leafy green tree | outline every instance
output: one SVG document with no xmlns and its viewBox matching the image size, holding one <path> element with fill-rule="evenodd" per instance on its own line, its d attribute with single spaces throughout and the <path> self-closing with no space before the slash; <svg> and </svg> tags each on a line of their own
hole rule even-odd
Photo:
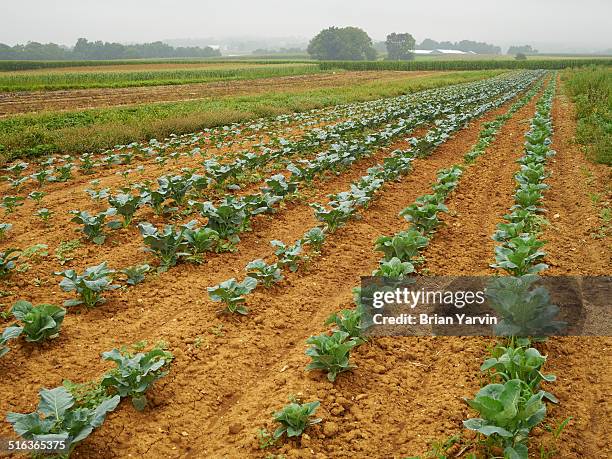
<svg viewBox="0 0 612 459">
<path fill-rule="evenodd" d="M 515 59 L 518 60 L 526 60 L 527 58 L 527 57 L 524 53 L 520 52 L 516 54 Z"/>
<path fill-rule="evenodd" d="M 411 60 L 415 58 L 413 52 L 415 45 L 415 39 L 410 33 L 392 33 L 386 36 L 386 47 L 389 60 Z"/>
<path fill-rule="evenodd" d="M 375 60 L 377 54 L 372 45 L 372 41 L 366 32 L 359 28 L 355 27 L 347 27 L 343 28 L 332 27 L 323 30 L 310 41 L 307 51 L 314 58 L 320 60 Z"/>
<path fill-rule="evenodd" d="M 427 38 L 421 42 L 421 43 L 418 48 L 424 50 L 433 50 L 439 48 L 441 48 L 439 43 L 437 41 Z"/>
</svg>

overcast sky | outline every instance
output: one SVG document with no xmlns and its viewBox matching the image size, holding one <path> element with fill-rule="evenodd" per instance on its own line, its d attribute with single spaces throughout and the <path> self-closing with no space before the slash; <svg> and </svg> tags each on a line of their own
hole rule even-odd
<svg viewBox="0 0 612 459">
<path fill-rule="evenodd" d="M 80 37 L 96 40 L 127 42 L 140 42 L 164 39 L 238 36 L 268 37 L 289 36 L 309 38 L 324 27 L 352 25 L 363 28 L 374 40 L 381 40 L 390 32 L 410 32 L 419 41 L 425 38 L 454 41 L 465 39 L 484 41 L 504 46 L 523 43 L 561 45 L 574 44 L 578 47 L 598 49 L 612 48 L 612 0 L 375 0 L 66 0 L 0 0 L 0 42 L 11 44 L 35 41 L 72 45 Z"/>
</svg>

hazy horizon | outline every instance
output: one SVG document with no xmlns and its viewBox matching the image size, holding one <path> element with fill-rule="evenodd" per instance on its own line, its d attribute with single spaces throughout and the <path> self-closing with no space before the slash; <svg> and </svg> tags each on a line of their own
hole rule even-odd
<svg viewBox="0 0 612 459">
<path fill-rule="evenodd" d="M 227 0 L 221 3 L 207 0 L 176 0 L 171 3 L 160 0 L 146 0 L 96 2 L 91 0 L 57 0 L 53 2 L 38 0 L 23 0 L 18 3 L 0 4 L 0 42 L 12 45 L 29 41 L 48 42 L 72 46 L 79 37 L 95 40 L 128 43 L 159 41 L 199 41 L 207 37 L 222 41 L 229 38 L 268 39 L 295 38 L 296 42 L 307 41 L 320 30 L 333 25 L 362 27 L 374 40 L 383 40 L 389 32 L 409 32 L 420 42 L 425 38 L 453 41 L 466 39 L 491 43 L 506 48 L 510 45 L 530 44 L 547 52 L 595 52 L 612 48 L 612 28 L 609 23 L 612 16 L 612 2 L 605 0 L 585 0 L 581 2 L 545 0 L 517 0 L 510 2 L 475 0 L 460 3 L 447 0 L 426 3 L 407 0 L 384 0 L 374 3 L 365 0 L 337 1 L 314 0 L 290 6 L 281 0 L 263 0 L 256 2 L 241 0 Z"/>
</svg>

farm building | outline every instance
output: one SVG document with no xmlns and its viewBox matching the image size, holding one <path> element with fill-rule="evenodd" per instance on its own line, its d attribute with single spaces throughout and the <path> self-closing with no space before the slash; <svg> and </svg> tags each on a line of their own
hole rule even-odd
<svg viewBox="0 0 612 459">
<path fill-rule="evenodd" d="M 419 49 L 413 51 L 414 54 L 421 55 L 464 55 L 477 54 L 472 51 L 466 52 L 458 50 L 446 49 L 423 50 L 417 50 Z"/>
</svg>

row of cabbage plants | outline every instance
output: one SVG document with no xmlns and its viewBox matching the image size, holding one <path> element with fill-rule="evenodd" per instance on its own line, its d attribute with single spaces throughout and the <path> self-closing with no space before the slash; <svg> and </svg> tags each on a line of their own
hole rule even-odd
<svg viewBox="0 0 612 459">
<path fill-rule="evenodd" d="M 519 160 L 520 170 L 515 174 L 516 188 L 514 196 L 515 203 L 504 217 L 506 222 L 499 224 L 492 238 L 501 245 L 495 247 L 495 263 L 491 266 L 510 276 L 502 277 L 490 286 L 488 293 L 493 306 L 503 319 L 496 327 L 498 334 L 505 336 L 490 351 L 490 355 L 481 366 L 481 371 L 486 372 L 492 382 L 483 387 L 467 402 L 480 416 L 463 421 L 466 428 L 478 432 L 482 439 L 480 443 L 489 455 L 499 455 L 511 459 L 528 459 L 530 432 L 545 419 L 547 411 L 546 402 L 559 403 L 554 395 L 542 389 L 541 382 L 555 382 L 555 375 L 543 373 L 542 368 L 547 359 L 531 343 L 545 338 L 537 338 L 537 332 L 555 333 L 563 323 L 553 319 L 560 309 L 551 303 L 546 290 L 534 286 L 539 273 L 548 268 L 541 260 L 546 255 L 541 249 L 545 242 L 539 239 L 545 210 L 542 206 L 543 191 L 549 188 L 543 181 L 550 175 L 545 168 L 547 160 L 556 153 L 551 148 L 553 130 L 551 111 L 557 78 L 553 77 L 537 106 L 529 131 L 525 136 L 524 156 Z"/>
</svg>

